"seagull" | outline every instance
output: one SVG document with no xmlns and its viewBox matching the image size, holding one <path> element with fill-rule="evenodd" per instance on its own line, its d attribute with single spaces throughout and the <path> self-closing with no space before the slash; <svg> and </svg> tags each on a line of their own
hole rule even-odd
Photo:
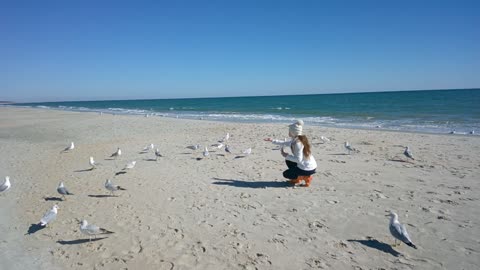
<svg viewBox="0 0 480 270">
<path fill-rule="evenodd" d="M 225 151 L 229 153 L 231 153 L 231 150 L 229 145 L 226 145 L 225 147 Z"/>
<path fill-rule="evenodd" d="M 5 180 L 0 186 L 0 192 L 4 192 L 8 190 L 11 186 L 10 179 L 8 175 L 7 177 L 6 175 Z"/>
<path fill-rule="evenodd" d="M 114 157 L 115 158 L 119 157 L 122 153 L 120 148 L 118 147 L 116 152 L 111 155 L 110 157 Z"/>
<path fill-rule="evenodd" d="M 218 141 L 221 143 L 226 142 L 229 140 L 230 135 L 231 134 L 227 133 L 222 140 Z"/>
<path fill-rule="evenodd" d="M 474 129 L 473 131 L 472 129 L 469 133 L 469 134 L 474 135 L 475 133 Z"/>
<path fill-rule="evenodd" d="M 154 144 L 149 144 L 151 145 L 147 145 L 146 148 L 145 146 L 141 152 L 142 153 L 147 153 L 149 151 L 154 149 Z"/>
<path fill-rule="evenodd" d="M 358 150 L 357 150 L 350 145 L 348 141 L 346 141 L 344 145 L 347 150 L 349 155 L 350 155 L 350 152 L 358 152 Z"/>
<path fill-rule="evenodd" d="M 62 152 L 67 152 L 73 150 L 75 148 L 74 143 L 75 142 L 71 142 L 70 146 L 66 147 Z"/>
<path fill-rule="evenodd" d="M 198 150 L 199 149 L 201 145 L 199 144 L 194 145 L 188 146 L 186 147 L 192 150 Z"/>
<path fill-rule="evenodd" d="M 127 190 L 117 185 L 115 185 L 110 181 L 112 180 L 107 179 L 105 183 L 105 188 L 111 192 L 112 196 L 114 195 L 114 191 L 123 190 Z"/>
<path fill-rule="evenodd" d="M 94 161 L 93 157 L 90 157 L 89 159 L 89 163 L 92 167 L 92 170 L 96 168 L 97 165 L 100 165 Z"/>
<path fill-rule="evenodd" d="M 96 240 L 96 235 L 99 234 L 110 234 L 114 233 L 114 232 L 106 230 L 106 229 L 98 227 L 98 226 L 91 224 L 87 224 L 89 223 L 85 220 L 82 220 L 80 228 L 80 231 L 84 234 L 88 235 L 89 237 L 89 241 L 91 241 L 92 234 Z"/>
<path fill-rule="evenodd" d="M 126 171 L 124 170 L 129 170 L 134 168 L 136 164 L 136 161 L 132 161 L 130 162 L 125 166 L 123 170 Z"/>
<path fill-rule="evenodd" d="M 416 249 L 418 248 L 412 243 L 412 242 L 406 230 L 406 227 L 398 221 L 398 215 L 395 213 L 391 211 L 389 215 L 385 215 L 390 216 L 390 220 L 389 227 L 390 232 L 395 239 L 395 243 L 394 246 L 398 246 L 397 245 L 396 241 L 397 239 L 403 242 L 407 245 Z"/>
<path fill-rule="evenodd" d="M 325 143 L 326 142 L 330 142 L 330 139 L 324 136 L 321 136 L 320 139 Z"/>
<path fill-rule="evenodd" d="M 57 215 L 59 207 L 56 205 L 55 205 L 48 211 L 47 211 L 41 219 L 38 225 L 44 227 L 49 223 L 55 219 Z"/>
<path fill-rule="evenodd" d="M 71 193 L 65 188 L 65 187 L 63 182 L 60 182 L 59 186 L 57 188 L 57 192 L 62 195 L 64 201 L 65 200 L 66 200 L 65 194 L 66 195 L 75 195 Z"/>
<path fill-rule="evenodd" d="M 209 155 L 209 152 L 207 147 L 206 146 L 203 152 L 203 156 L 206 157 Z"/>
<path fill-rule="evenodd" d="M 155 154 L 156 158 L 155 161 L 159 160 L 158 159 L 158 157 L 163 157 L 163 154 L 162 156 L 158 148 L 155 150 Z"/>
<path fill-rule="evenodd" d="M 408 146 L 407 146 L 404 151 L 404 154 L 406 157 L 411 159 L 414 160 L 414 158 Z"/>
<path fill-rule="evenodd" d="M 243 151 L 241 152 L 246 155 L 250 155 L 252 151 L 252 150 L 253 149 L 249 148 Z"/>
<path fill-rule="evenodd" d="M 211 145 L 215 147 L 219 149 L 220 149 L 224 146 L 223 143 L 218 143 Z"/>
</svg>

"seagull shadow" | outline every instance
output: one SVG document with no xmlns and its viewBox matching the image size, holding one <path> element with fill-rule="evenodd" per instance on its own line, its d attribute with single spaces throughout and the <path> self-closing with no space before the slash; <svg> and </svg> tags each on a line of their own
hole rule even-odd
<svg viewBox="0 0 480 270">
<path fill-rule="evenodd" d="M 44 197 L 44 200 L 47 201 L 63 201 L 63 199 L 58 197 Z"/>
<path fill-rule="evenodd" d="M 158 161 L 156 159 L 152 158 L 147 158 L 149 159 L 144 159 L 144 161 Z"/>
<path fill-rule="evenodd" d="M 106 158 L 103 160 L 115 160 L 117 159 L 111 158 Z"/>
<path fill-rule="evenodd" d="M 45 228 L 45 226 L 42 226 L 38 224 L 31 224 L 26 234 L 24 235 L 28 235 L 33 234 Z"/>
<path fill-rule="evenodd" d="M 292 185 L 287 181 L 246 181 L 230 179 L 213 178 L 213 179 L 218 181 L 216 181 L 211 184 L 220 185 L 224 185 L 242 188 L 283 188 L 292 187 Z"/>
<path fill-rule="evenodd" d="M 77 170 L 73 172 L 86 172 L 94 170 L 94 168 L 91 168 L 89 169 Z"/>
<path fill-rule="evenodd" d="M 61 240 L 58 241 L 56 242 L 62 245 L 73 245 L 86 243 L 91 242 L 102 240 L 107 238 L 109 237 L 105 237 L 101 238 L 96 238 L 89 240 L 91 239 L 81 239 L 67 241 L 63 240 Z"/>
<path fill-rule="evenodd" d="M 120 171 L 114 174 L 117 175 L 125 174 L 128 172 L 124 171 Z"/>
<path fill-rule="evenodd" d="M 88 195 L 88 197 L 101 198 L 116 197 L 118 196 L 114 195 L 107 195 L 104 194 L 100 195 Z"/>
<path fill-rule="evenodd" d="M 331 155 L 350 155 L 346 153 L 336 153 L 334 154 L 328 154 Z"/>
<path fill-rule="evenodd" d="M 346 241 L 351 242 L 356 242 L 371 248 L 377 249 L 378 250 L 392 255 L 396 257 L 400 256 L 401 254 L 393 249 L 391 246 L 391 245 L 381 242 L 375 239 L 361 240 L 357 240 L 351 239 Z"/>
<path fill-rule="evenodd" d="M 244 158 L 247 156 L 243 155 L 238 155 L 240 156 L 235 156 L 234 159 Z"/>
</svg>

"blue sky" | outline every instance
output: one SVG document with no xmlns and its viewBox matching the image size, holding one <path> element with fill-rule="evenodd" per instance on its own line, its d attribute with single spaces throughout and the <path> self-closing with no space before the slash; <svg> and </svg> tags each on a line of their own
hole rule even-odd
<svg viewBox="0 0 480 270">
<path fill-rule="evenodd" d="M 480 88 L 480 1 L 226 1 L 219 1 L 44 1 L 0 3 L 0 100 L 37 101 L 234 96 L 377 91 L 420 89 Z"/>
</svg>

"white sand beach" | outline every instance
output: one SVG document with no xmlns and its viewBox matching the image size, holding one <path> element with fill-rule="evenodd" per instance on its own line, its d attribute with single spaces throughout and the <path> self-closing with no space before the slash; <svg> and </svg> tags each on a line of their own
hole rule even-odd
<svg viewBox="0 0 480 270">
<path fill-rule="evenodd" d="M 263 140 L 267 137 L 282 139 L 288 135 L 287 124 L 230 123 L 153 117 L 72 112 L 25 108 L 0 107 L 0 183 L 8 174 L 13 188 L 0 194 L 0 259 L 3 269 L 335 269 L 480 269 L 480 137 L 329 128 L 306 125 L 304 131 L 310 140 L 318 166 L 311 187 L 291 187 L 281 175 L 286 166 L 277 146 Z M 392 247 L 394 240 L 388 229 L 389 218 L 385 216 L 391 210 L 396 211 L 418 249 L 403 245 Z M 88 236 L 81 233 L 79 223 L 82 219 L 114 232 L 89 243 Z M 55 203 L 59 206 L 58 217 L 45 228 L 40 230 L 34 225 Z M 226 134 L 230 134 L 231 154 L 211 146 Z M 107 178 L 127 190 L 116 192 L 117 197 L 110 197 L 104 185 Z M 61 180 L 73 195 L 62 201 L 56 189 Z M 157 161 L 153 152 L 142 154 L 141 150 L 152 142 L 162 155 Z M 203 148 L 192 150 L 186 147 L 194 143 L 209 146 L 210 156 L 203 158 Z M 346 156 L 343 145 L 346 140 L 361 152 Z M 415 159 L 406 163 L 403 154 L 405 145 L 410 147 Z M 134 168 L 118 174 L 129 161 L 137 161 Z M 101 165 L 90 171 L 89 159 L 90 155 Z M 109 157 L 119 146 L 123 154 L 116 159 Z M 65 153 L 59 153 L 73 141 L 76 149 Z M 243 157 L 241 151 L 250 147 L 253 153 Z M 330 142 L 323 143 L 321 136 L 329 137 Z"/>
</svg>

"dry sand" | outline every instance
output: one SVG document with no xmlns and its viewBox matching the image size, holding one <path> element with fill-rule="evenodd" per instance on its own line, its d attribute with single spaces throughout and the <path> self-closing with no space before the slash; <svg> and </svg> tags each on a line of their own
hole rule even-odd
<svg viewBox="0 0 480 270">
<path fill-rule="evenodd" d="M 480 170 L 480 137 L 341 129 L 307 126 L 305 130 L 312 144 L 318 167 L 311 188 L 287 186 L 281 174 L 285 167 L 284 160 L 275 146 L 262 140 L 266 137 L 283 139 L 288 132 L 285 124 L 244 124 L 134 116 L 82 113 L 35 109 L 1 107 L 0 112 L 0 182 L 8 174 L 14 186 L 7 192 L 0 194 L 0 261 L 4 269 L 480 269 L 480 187 L 478 177 Z M 396 210 L 419 249 L 415 250 L 405 245 L 392 248 L 393 239 L 388 230 L 387 210 Z M 115 232 L 107 238 L 90 242 L 80 232 L 77 219 L 83 219 Z M 231 134 L 230 141 L 234 154 L 212 148 L 209 157 L 199 160 L 202 150 L 193 151 L 185 147 L 192 144 L 211 145 L 227 133 Z M 60 207 L 57 219 L 44 229 L 36 231 L 34 225 L 55 202 Z M 128 189 L 110 198 L 103 186 L 107 178 Z M 74 195 L 66 201 L 57 201 L 56 187 L 61 180 Z M 155 162 L 153 153 L 139 154 L 143 147 L 152 142 L 165 155 Z M 404 160 L 402 148 L 409 145 L 417 159 L 410 163 L 390 160 Z M 344 155 L 343 143 L 347 140 L 361 152 L 356 154 Z M 137 160 L 136 167 L 125 174 L 115 175 L 128 161 Z M 92 156 L 102 165 L 89 172 L 88 156 Z M 119 145 L 124 154 L 117 161 L 108 159 Z M 73 140 L 77 147 L 70 153 L 59 153 Z M 252 154 L 242 158 L 234 158 L 244 149 L 252 147 Z M 321 143 L 320 136 L 331 138 L 329 143 Z"/>
</svg>

